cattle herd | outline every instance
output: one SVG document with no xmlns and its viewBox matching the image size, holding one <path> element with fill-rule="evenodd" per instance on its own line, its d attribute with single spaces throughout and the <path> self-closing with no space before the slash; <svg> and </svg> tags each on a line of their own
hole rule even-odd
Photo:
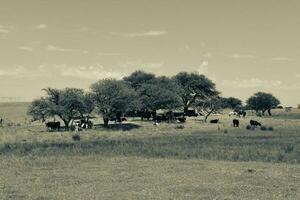
<svg viewBox="0 0 300 200">
<path fill-rule="evenodd" d="M 195 110 L 188 110 L 185 112 L 176 111 L 158 112 L 154 112 L 146 110 L 144 111 L 140 111 L 133 114 L 127 116 L 132 117 L 140 117 L 142 121 L 145 120 L 152 120 L 154 125 L 158 125 L 160 123 L 165 121 L 167 122 L 176 121 L 180 123 L 184 123 L 186 121 L 186 117 L 195 117 L 204 115 L 199 113 Z M 86 129 L 91 129 L 93 126 L 93 122 L 88 119 L 78 119 L 72 121 L 71 130 L 80 131 Z M 48 130 L 55 131 L 59 131 L 61 127 L 61 123 L 58 121 L 51 121 L 45 123 Z M 113 121 L 116 123 L 121 123 L 127 121 L 127 118 L 120 115 L 116 115 L 116 117 L 110 117 L 108 121 Z M 229 116 L 246 117 L 246 111 L 240 110 L 235 110 L 231 112 L 230 111 Z M 257 121 L 250 119 L 250 126 L 254 128 L 258 127 L 263 125 Z M 233 127 L 239 127 L 240 123 L 239 119 L 234 118 L 232 122 Z M 218 119 L 211 119 L 209 122 L 213 124 L 217 124 L 221 121 Z M 0 128 L 3 124 L 3 120 L 4 119 L 0 118 Z"/>
</svg>

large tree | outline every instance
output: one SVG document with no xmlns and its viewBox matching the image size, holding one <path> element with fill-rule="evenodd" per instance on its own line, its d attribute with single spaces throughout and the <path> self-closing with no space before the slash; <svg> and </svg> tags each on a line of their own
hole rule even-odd
<svg viewBox="0 0 300 200">
<path fill-rule="evenodd" d="M 150 82 L 142 84 L 140 88 L 137 91 L 139 97 L 139 101 L 141 105 L 141 109 L 144 110 L 150 110 L 155 112 L 156 110 L 163 109 L 173 109 L 182 106 L 182 102 L 179 95 L 178 94 L 178 86 L 176 82 L 167 77 L 163 76 L 162 77 L 158 77 Z"/>
<path fill-rule="evenodd" d="M 261 92 L 257 92 L 246 101 L 247 105 L 248 108 L 251 109 L 255 110 L 258 114 L 258 111 L 262 111 L 263 116 L 267 110 L 267 112 L 271 117 L 271 109 L 273 109 L 277 107 L 280 103 L 280 102 L 276 97 L 269 93 Z"/>
<path fill-rule="evenodd" d="M 47 88 L 43 90 L 46 92 L 46 96 L 39 99 L 33 101 L 29 107 L 28 114 L 32 116 L 34 120 L 40 120 L 44 121 L 48 118 L 57 116 L 63 121 L 66 129 L 68 129 L 71 121 L 76 117 L 81 117 L 91 113 L 93 108 L 93 104 L 87 100 L 88 98 L 82 89 L 73 88 L 59 89 Z"/>
<path fill-rule="evenodd" d="M 123 78 L 123 80 L 129 83 L 131 87 L 132 87 L 137 90 L 139 88 L 144 84 L 151 82 L 154 80 L 155 80 L 155 75 L 151 73 L 146 72 L 139 70 L 134 72 L 128 76 Z"/>
<path fill-rule="evenodd" d="M 181 89 L 178 91 L 183 103 L 185 112 L 186 112 L 191 105 L 197 100 L 195 99 L 200 99 L 204 100 L 212 96 L 214 96 L 218 95 L 218 92 L 215 87 L 215 84 L 209 79 L 204 75 L 196 73 L 193 73 L 181 72 L 176 75 L 172 78 L 181 86 Z"/>
<path fill-rule="evenodd" d="M 195 103 L 194 103 L 197 108 L 200 109 L 205 116 L 205 122 L 207 122 L 208 117 L 213 113 L 224 107 L 224 98 L 217 95 L 212 95 L 214 96 L 210 96 L 204 99 L 196 99 Z"/>
<path fill-rule="evenodd" d="M 117 117 L 118 115 L 122 115 L 128 111 L 135 110 L 138 106 L 137 95 L 134 89 L 127 84 L 126 82 L 118 80 L 112 79 L 104 79 L 92 84 L 91 88 L 93 95 L 97 113 L 103 116 L 104 126 L 108 127 L 109 119 L 113 117 Z"/>
<path fill-rule="evenodd" d="M 242 101 L 239 99 L 234 97 L 230 97 L 226 98 L 227 97 L 221 97 L 220 99 L 222 103 L 222 108 L 224 108 L 237 109 L 242 107 Z"/>
</svg>

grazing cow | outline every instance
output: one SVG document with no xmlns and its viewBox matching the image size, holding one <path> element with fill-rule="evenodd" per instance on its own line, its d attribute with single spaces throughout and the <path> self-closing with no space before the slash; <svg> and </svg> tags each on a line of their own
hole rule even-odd
<svg viewBox="0 0 300 200">
<path fill-rule="evenodd" d="M 186 110 L 185 113 L 186 116 L 191 117 L 197 117 L 199 114 L 195 111 L 197 110 Z"/>
<path fill-rule="evenodd" d="M 210 123 L 215 123 L 213 124 L 219 123 L 219 119 L 212 119 L 214 120 L 210 120 Z"/>
<path fill-rule="evenodd" d="M 243 116 L 245 119 L 246 113 L 247 112 L 243 110 L 239 110 L 241 111 L 237 111 L 239 112 L 237 113 L 239 117 Z"/>
<path fill-rule="evenodd" d="M 235 127 L 239 127 L 239 120 L 237 119 L 233 119 L 233 126 Z"/>
<path fill-rule="evenodd" d="M 155 116 L 155 112 L 151 112 L 151 111 L 146 110 L 144 111 L 139 111 L 137 112 L 137 116 L 141 117 L 142 122 L 144 119 L 150 120 L 149 119 L 154 117 Z"/>
<path fill-rule="evenodd" d="M 46 123 L 46 127 L 51 130 L 59 130 L 60 128 L 60 122 L 59 121 L 57 122 L 48 122 Z"/>
<path fill-rule="evenodd" d="M 250 120 L 250 125 L 254 127 L 261 126 L 261 123 L 258 122 L 254 120 Z"/>
</svg>

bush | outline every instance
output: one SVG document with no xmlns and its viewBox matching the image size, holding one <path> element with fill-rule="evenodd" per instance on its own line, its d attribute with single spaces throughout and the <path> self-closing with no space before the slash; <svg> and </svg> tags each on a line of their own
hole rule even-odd
<svg viewBox="0 0 300 200">
<path fill-rule="evenodd" d="M 226 128 L 224 131 L 224 134 L 227 134 L 228 132 L 228 130 Z"/>
<path fill-rule="evenodd" d="M 263 131 L 267 131 L 268 130 L 267 127 L 263 126 L 262 125 L 260 129 Z"/>
<path fill-rule="evenodd" d="M 249 125 L 247 125 L 246 128 L 247 130 L 251 130 L 252 127 Z"/>
<path fill-rule="evenodd" d="M 269 131 L 273 131 L 275 129 L 273 127 L 269 127 L 268 129 Z"/>
<path fill-rule="evenodd" d="M 76 134 L 77 135 L 73 135 L 72 138 L 74 141 L 80 141 L 81 137 L 80 139 L 80 135 Z"/>
</svg>

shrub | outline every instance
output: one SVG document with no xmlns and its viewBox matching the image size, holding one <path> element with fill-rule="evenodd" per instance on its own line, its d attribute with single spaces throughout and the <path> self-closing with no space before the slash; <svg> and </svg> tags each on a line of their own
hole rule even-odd
<svg viewBox="0 0 300 200">
<path fill-rule="evenodd" d="M 267 127 L 263 126 L 262 125 L 260 129 L 263 131 L 267 131 L 268 130 Z"/>
<path fill-rule="evenodd" d="M 228 132 L 228 130 L 226 128 L 224 131 L 224 134 L 227 134 Z"/>
<path fill-rule="evenodd" d="M 269 131 L 273 131 L 274 129 L 274 128 L 270 126 L 268 129 Z"/>
<path fill-rule="evenodd" d="M 247 130 L 251 130 L 252 127 L 249 125 L 247 125 L 246 128 Z"/>
<path fill-rule="evenodd" d="M 81 137 L 80 139 L 80 135 L 76 134 L 77 135 L 73 135 L 72 138 L 74 141 L 80 141 Z"/>
</svg>

